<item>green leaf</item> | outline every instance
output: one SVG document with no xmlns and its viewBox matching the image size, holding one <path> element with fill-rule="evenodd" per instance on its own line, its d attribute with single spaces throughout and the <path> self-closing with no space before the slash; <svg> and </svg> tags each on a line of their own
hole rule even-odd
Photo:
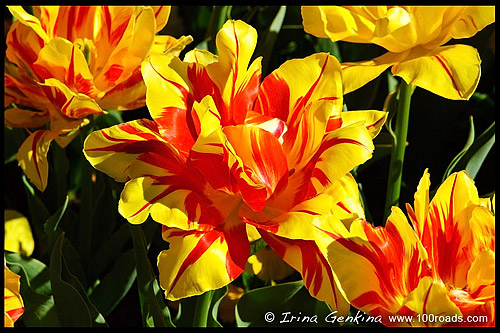
<svg viewBox="0 0 500 333">
<path fill-rule="evenodd" d="M 229 287 L 225 286 L 215 291 L 212 300 L 210 313 L 212 314 L 208 318 L 207 326 L 210 327 L 222 327 L 218 320 L 218 315 L 219 307 L 220 303 L 225 296 L 226 296 L 228 292 L 228 288 Z"/>
<path fill-rule="evenodd" d="M 52 173 L 53 177 L 51 179 L 56 187 L 56 191 L 57 201 L 58 204 L 63 203 L 67 194 L 67 178 L 70 164 L 68 159 L 66 155 L 66 150 L 55 144 L 51 146 L 50 150 L 52 157 L 53 172 Z"/>
<path fill-rule="evenodd" d="M 99 278 L 104 271 L 113 263 L 117 256 L 121 254 L 124 247 L 130 240 L 131 235 L 128 223 L 124 223 L 116 232 L 111 235 L 101 247 L 97 250 L 95 254 L 89 262 L 88 267 L 88 277 L 89 281 L 93 281 Z"/>
<path fill-rule="evenodd" d="M 209 23 L 207 28 L 205 37 L 204 41 L 206 41 L 207 50 L 216 55 L 218 54 L 216 43 L 216 36 L 219 31 L 222 27 L 228 18 L 228 14 L 229 6 L 213 6 L 211 15 Z"/>
<path fill-rule="evenodd" d="M 442 182 L 451 174 L 453 173 L 457 165 L 461 159 L 465 154 L 471 146 L 474 141 L 475 137 L 475 133 L 474 124 L 472 116 L 470 118 L 469 129 L 469 133 L 464 147 L 452 160 L 445 171 L 444 176 L 443 174 Z"/>
<path fill-rule="evenodd" d="M 49 273 L 54 299 L 59 320 L 62 326 L 69 327 L 81 327 L 102 326 L 105 322 L 103 317 L 89 300 L 83 287 L 77 278 L 70 273 L 65 262 L 62 249 L 63 249 L 64 233 L 61 233 L 55 242 L 52 252 L 50 262 Z"/>
<path fill-rule="evenodd" d="M 23 142 L 27 137 L 25 129 L 19 128 L 13 128 L 6 126 L 4 128 L 4 164 L 7 164 L 11 162 L 16 161 L 16 155 L 20 146 L 21 146 Z"/>
<path fill-rule="evenodd" d="M 55 309 L 51 288 L 47 266 L 43 263 L 33 258 L 26 257 L 16 253 L 5 253 L 5 260 L 10 269 L 21 277 L 20 286 L 20 290 L 26 310 L 20 319 L 26 327 L 50 327 L 59 326 L 59 321 Z"/>
<path fill-rule="evenodd" d="M 68 205 L 69 199 L 67 196 L 66 199 L 63 204 L 63 205 L 54 215 L 47 219 L 43 226 L 46 237 L 47 236 L 49 248 L 49 252 L 52 248 L 52 245 L 56 236 L 60 236 L 56 232 L 58 228 L 58 226 L 63 216 L 66 211 Z"/>
<path fill-rule="evenodd" d="M 133 248 L 121 256 L 116 262 L 112 269 L 92 291 L 89 296 L 89 298 L 103 316 L 108 316 L 126 295 L 130 289 L 137 276 Z"/>
<path fill-rule="evenodd" d="M 280 6 L 280 7 L 269 27 L 264 34 L 262 44 L 261 42 L 259 46 L 255 52 L 256 55 L 262 55 L 262 73 L 266 76 L 269 65 L 270 60 L 271 60 L 275 43 L 282 26 L 285 17 L 286 11 L 286 6 Z"/>
<path fill-rule="evenodd" d="M 282 327 L 287 325 L 292 326 L 317 326 L 323 323 L 326 316 L 330 311 L 326 303 L 319 301 L 311 296 L 304 286 L 302 281 L 296 281 L 252 290 L 244 294 L 237 303 L 236 310 L 236 322 L 239 327 L 258 326 L 275 326 Z"/>
<path fill-rule="evenodd" d="M 451 173 L 465 170 L 472 179 L 476 179 L 475 178 L 488 154 L 495 142 L 495 122 L 492 123 L 478 138 L 474 139 L 474 125 L 471 117 L 471 126 L 467 140 L 465 145 L 461 152 L 454 158 L 447 168 L 443 177 L 443 182 Z"/>
<path fill-rule="evenodd" d="M 163 299 L 163 294 L 159 288 L 158 283 L 147 254 L 147 242 L 141 225 L 129 225 L 134 248 L 135 260 L 137 271 L 137 280 L 143 325 L 149 327 L 164 327 L 168 326 L 173 327 L 173 323 L 171 322 L 170 313 Z M 152 226 L 156 227 L 156 223 Z M 151 221 L 149 223 L 155 223 Z M 148 220 L 145 224 L 147 225 Z"/>
<path fill-rule="evenodd" d="M 249 257 L 253 255 L 261 249 L 267 246 L 267 243 L 261 238 L 259 238 L 251 243 L 250 246 L 250 252 Z"/>
</svg>

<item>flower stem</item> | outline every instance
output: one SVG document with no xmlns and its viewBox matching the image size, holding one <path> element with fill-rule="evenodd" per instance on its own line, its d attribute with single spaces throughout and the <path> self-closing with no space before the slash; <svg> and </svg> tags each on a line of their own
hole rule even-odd
<svg viewBox="0 0 500 333">
<path fill-rule="evenodd" d="M 389 216 L 392 206 L 398 206 L 399 204 L 403 166 L 408 128 L 412 89 L 413 87 L 402 80 L 399 87 L 400 88 L 399 97 L 398 108 L 396 116 L 396 122 L 394 142 L 391 153 L 388 181 L 384 213 L 384 219 Z"/>
<path fill-rule="evenodd" d="M 213 290 L 210 290 L 201 295 L 197 296 L 196 306 L 195 306 L 193 322 L 193 327 L 207 327 L 209 311 L 214 292 Z"/>
</svg>

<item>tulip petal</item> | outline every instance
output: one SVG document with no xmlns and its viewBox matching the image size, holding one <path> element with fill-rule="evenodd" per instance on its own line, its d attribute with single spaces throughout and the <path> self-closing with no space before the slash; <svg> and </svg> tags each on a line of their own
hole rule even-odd
<svg viewBox="0 0 500 333">
<path fill-rule="evenodd" d="M 247 110 L 252 108 L 254 100 L 258 92 L 258 87 L 260 79 L 260 67 L 261 58 L 256 59 L 249 68 L 251 58 L 257 42 L 257 32 L 254 28 L 239 20 L 229 20 L 223 26 L 216 36 L 216 43 L 219 54 L 217 62 L 207 66 L 207 70 L 208 74 L 218 88 L 224 102 L 227 107 L 227 111 L 218 104 L 217 105 L 224 125 L 229 124 L 242 124 Z"/>
<path fill-rule="evenodd" d="M 495 22 L 495 6 L 466 6 L 462 11 L 459 18 L 457 19 L 451 27 L 449 33 L 453 38 L 468 38 L 474 36 L 477 32 L 481 30 L 488 25 Z"/>
<path fill-rule="evenodd" d="M 479 255 L 474 260 L 467 275 L 467 285 L 470 290 L 470 293 L 475 296 L 474 298 L 482 301 L 490 299 L 494 300 L 495 282 L 495 253 L 491 250 L 486 250 L 479 253 Z"/>
<path fill-rule="evenodd" d="M 307 57 L 303 59 L 294 59 L 287 61 L 265 78 L 262 83 L 261 89 L 256 102 L 255 110 L 263 114 L 283 120 L 290 130 L 298 125 L 304 111 L 308 109 L 308 105 L 313 101 L 324 100 L 333 101 L 334 105 L 342 108 L 342 84 L 340 65 L 335 57 L 325 53 L 319 53 Z M 336 112 L 337 108 L 332 107 L 330 112 Z M 295 137 L 294 132 L 288 135 Z M 302 78 L 299 80 L 295 79 L 298 77 Z"/>
<path fill-rule="evenodd" d="M 255 183 L 264 185 L 267 190 L 267 197 L 269 197 L 274 193 L 279 191 L 278 186 L 284 186 L 287 184 L 282 182 L 287 180 L 288 172 L 287 160 L 282 150 L 281 145 L 276 137 L 271 133 L 258 127 L 252 126 L 239 125 L 237 126 L 227 126 L 223 128 L 223 131 L 236 153 L 241 159 L 249 176 Z M 258 204 L 255 208 L 257 211 L 264 207 Z M 249 198 L 245 197 L 246 193 L 242 193 L 245 201 L 249 202 Z"/>
<path fill-rule="evenodd" d="M 95 18 L 101 7 L 95 6 L 33 6 L 33 12 L 36 17 L 40 18 L 40 21 L 43 22 L 43 28 L 51 38 L 58 36 L 74 42 L 78 38 L 84 39 L 83 38 L 91 39 L 94 37 L 94 33 L 95 26 L 92 24 L 88 24 L 88 22 L 94 22 Z"/>
<path fill-rule="evenodd" d="M 354 179 L 350 174 L 346 175 L 334 183 L 328 190 L 309 199 L 303 201 L 292 207 L 289 207 L 291 200 L 283 195 L 279 195 L 274 199 L 269 201 L 268 208 L 264 211 L 272 214 L 272 209 L 276 210 L 277 217 L 271 219 L 263 217 L 260 217 L 264 220 L 251 220 L 248 218 L 241 218 L 246 222 L 252 224 L 258 228 L 288 239 L 292 239 L 315 240 L 321 248 L 331 242 L 331 235 L 345 235 L 347 230 L 345 226 L 350 224 L 353 220 L 364 217 L 363 209 L 359 200 L 359 194 L 357 184 Z"/>
<path fill-rule="evenodd" d="M 344 297 L 337 285 L 336 278 L 324 256 L 314 241 L 304 240 L 290 240 L 262 231 L 261 232 L 262 237 L 271 248 L 287 263 L 299 272 L 303 278 L 304 284 L 309 291 L 311 295 L 321 301 L 325 301 L 333 311 L 338 311 L 339 315 L 345 316 L 349 311 L 349 304 Z"/>
<path fill-rule="evenodd" d="M 346 126 L 350 124 L 354 123 L 358 121 L 365 121 L 365 126 L 369 132 L 372 139 L 376 137 L 381 130 L 387 118 L 388 113 L 384 111 L 366 110 L 362 110 L 358 111 L 349 111 L 341 113 L 342 122 L 342 126 Z M 330 131 L 334 129 L 330 129 Z"/>
<path fill-rule="evenodd" d="M 100 15 L 101 24 L 94 43 L 99 52 L 93 65 L 94 71 L 94 81 L 97 88 L 103 91 L 125 80 L 131 75 L 135 69 L 139 67 L 148 54 L 149 51 L 154 42 L 154 37 L 156 30 L 155 14 L 151 7 L 113 6 L 103 6 Z"/>
<path fill-rule="evenodd" d="M 164 289 L 166 298 L 170 300 L 175 300 L 204 293 L 205 291 L 218 289 L 230 283 L 243 272 L 250 250 L 244 223 L 240 223 L 235 225 L 217 228 L 207 232 L 199 232 L 195 231 L 187 232 L 169 228 L 163 228 L 163 237 L 169 244 L 169 249 L 161 252 L 158 257 L 158 262 L 160 286 Z M 200 271 L 205 273 L 200 275 Z"/>
<path fill-rule="evenodd" d="M 171 10 L 171 6 L 152 6 L 155 15 L 156 27 L 156 31 L 157 33 L 161 31 L 165 26 L 167 23 L 170 16 Z"/>
<path fill-rule="evenodd" d="M 426 255 L 417 238 L 400 209 L 394 206 L 385 228 L 379 227 L 375 228 L 360 219 L 351 224 L 349 237 L 338 237 L 328 248 L 328 260 L 339 280 L 341 286 L 352 305 L 370 315 L 374 316 L 397 312 L 400 308 L 402 299 L 417 286 L 421 276 L 426 274 L 424 267 Z"/>
<path fill-rule="evenodd" d="M 135 177 L 143 176 L 144 174 L 160 176 L 168 174 L 166 168 L 180 164 L 181 159 L 175 149 L 163 140 L 159 134 L 156 124 L 152 121 L 146 119 L 142 119 L 114 126 L 98 131 L 92 132 L 86 139 L 84 145 L 84 154 L 91 164 L 97 169 L 113 177 L 116 181 L 123 182 Z"/>
<path fill-rule="evenodd" d="M 51 78 L 64 82 L 67 87 L 76 93 L 82 93 L 94 99 L 97 95 L 97 90 L 93 82 L 93 78 L 83 53 L 77 46 L 66 40 L 58 37 L 51 40 L 39 53 L 37 61 L 33 64 L 33 68 L 42 81 Z"/>
<path fill-rule="evenodd" d="M 4 240 L 4 249 L 12 252 L 19 253 L 25 256 L 31 256 L 34 250 L 35 244 L 30 225 L 26 217 L 15 210 L 9 209 L 5 209 L 4 212 L 5 229 Z"/>
<path fill-rule="evenodd" d="M 34 128 L 41 127 L 49 121 L 49 114 L 46 112 L 39 112 L 17 108 L 10 108 L 5 110 L 4 115 L 5 125 L 13 127 Z"/>
<path fill-rule="evenodd" d="M 6 37 L 6 43 L 7 47 L 6 51 L 6 56 L 9 61 L 17 65 L 19 69 L 32 74 L 32 65 L 37 60 L 39 52 L 44 46 L 44 40 L 37 35 L 31 28 L 25 25 L 20 21 L 14 21 L 12 24 Z"/>
<path fill-rule="evenodd" d="M 14 327 L 14 322 L 18 320 L 20 316 L 24 313 L 24 305 L 23 300 L 20 294 L 20 276 L 14 273 L 6 266 L 4 266 L 4 315 L 4 327 Z"/>
<path fill-rule="evenodd" d="M 430 204 L 427 218 L 423 221 L 418 221 L 422 224 L 418 227 L 422 234 L 421 241 L 428 252 L 431 264 L 444 282 L 459 288 L 466 287 L 466 275 L 472 260 L 467 250 L 473 242 L 472 233 L 468 219 L 471 213 L 471 208 L 480 202 L 473 180 L 463 171 L 451 175 L 441 184 Z"/>
<path fill-rule="evenodd" d="M 445 98 L 456 100 L 467 100 L 471 97 L 477 86 L 480 76 L 480 65 L 481 61 L 478 53 L 476 49 L 470 46 L 457 44 L 448 46 L 440 47 L 430 51 L 422 48 L 414 48 L 407 59 L 392 67 L 392 71 L 393 75 L 402 77 L 407 83 L 418 86 L 429 91 Z"/>
<path fill-rule="evenodd" d="M 9 9 L 12 15 L 23 24 L 31 28 L 43 41 L 47 42 L 49 41 L 49 37 L 42 27 L 39 19 L 32 15 L 26 12 L 22 6 L 8 6 Z"/>
<path fill-rule="evenodd" d="M 151 115 L 159 127 L 159 129 L 165 139 L 183 153 L 187 155 L 195 140 L 197 134 L 189 111 L 192 105 L 189 104 L 188 97 L 190 93 L 188 74 L 188 64 L 183 62 L 178 58 L 171 55 L 154 55 L 142 64 L 142 74 L 147 87 L 146 102 Z M 192 71 L 196 72 L 197 66 Z M 163 97 L 168 95 L 168 99 Z M 210 85 L 208 81 L 206 84 Z"/>
<path fill-rule="evenodd" d="M 417 190 L 414 195 L 414 205 L 415 209 L 413 210 L 411 206 L 408 203 L 406 206 L 409 216 L 415 230 L 419 236 L 419 239 L 423 239 L 423 232 L 422 228 L 424 227 L 423 222 L 426 218 L 428 213 L 429 205 L 429 196 L 430 180 L 430 176 L 427 169 L 426 169 L 417 187 Z"/>
<path fill-rule="evenodd" d="M 145 100 L 146 88 L 139 68 L 137 68 L 131 76 L 126 80 L 118 84 L 111 89 L 107 91 L 103 97 L 99 99 L 99 104 L 102 109 L 109 110 L 115 109 L 118 110 L 134 110 L 145 106 L 146 102 Z"/>
<path fill-rule="evenodd" d="M 389 52 L 370 60 L 355 62 L 343 62 L 342 65 L 343 88 L 344 94 L 351 92 L 363 86 L 377 77 L 388 68 L 400 61 L 404 60 L 408 52 L 396 53 Z"/>
<path fill-rule="evenodd" d="M 85 117 L 91 114 L 103 114 L 108 113 L 102 109 L 94 99 L 84 94 L 76 92 L 76 93 L 71 90 L 62 82 L 56 79 L 51 78 L 45 80 L 45 82 L 40 84 L 45 94 L 55 107 L 57 107 L 60 114 L 58 117 L 65 116 L 70 118 L 77 119 L 80 124 Z M 51 128 L 59 127 L 54 119 L 51 119 Z"/>
<path fill-rule="evenodd" d="M 343 40 L 351 42 L 357 42 L 366 43 L 372 38 L 375 25 L 368 19 L 354 11 L 338 6 L 302 6 L 301 8 L 304 30 L 309 33 L 322 38 L 329 38 L 333 41 Z"/>
<path fill-rule="evenodd" d="M 441 326 L 446 323 L 439 320 L 424 320 L 418 321 L 417 314 L 428 314 L 443 316 L 462 316 L 462 313 L 458 307 L 452 302 L 448 296 L 448 291 L 445 285 L 439 282 L 434 281 L 431 277 L 428 276 L 421 279 L 417 287 L 409 293 L 405 299 L 401 308 L 398 313 L 402 315 L 413 315 L 414 319 L 411 323 L 414 326 Z"/>
<path fill-rule="evenodd" d="M 318 194 L 327 188 L 336 180 L 340 178 L 356 166 L 363 163 L 371 157 L 374 148 L 370 134 L 362 122 L 358 122 L 327 133 L 324 137 L 323 141 L 315 155 L 311 160 L 311 176 L 310 185 Z"/>
<path fill-rule="evenodd" d="M 16 156 L 19 166 L 21 167 L 28 178 L 40 191 L 44 191 L 47 185 L 49 164 L 48 164 L 47 155 L 51 141 L 58 135 L 50 130 L 39 130 L 30 134 L 20 147 Z"/>
</svg>

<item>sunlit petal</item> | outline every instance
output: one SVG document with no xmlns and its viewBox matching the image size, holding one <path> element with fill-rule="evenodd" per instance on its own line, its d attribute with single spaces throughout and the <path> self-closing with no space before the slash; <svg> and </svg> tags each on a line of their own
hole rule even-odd
<svg viewBox="0 0 500 333">
<path fill-rule="evenodd" d="M 409 293 L 404 301 L 402 309 L 398 313 L 404 315 L 412 314 L 414 318 L 425 318 L 414 316 L 417 314 L 429 314 L 443 316 L 461 316 L 462 314 L 459 308 L 450 300 L 446 286 L 441 283 L 435 281 L 430 277 L 424 277 L 413 291 Z M 420 320 L 415 319 L 412 323 L 412 326 L 442 326 L 446 322 L 425 320 Z"/>
<path fill-rule="evenodd" d="M 320 251 L 314 241 L 300 240 L 290 240 L 274 235 L 265 232 L 261 232 L 263 238 L 270 247 L 286 262 L 295 269 L 302 275 L 304 283 L 311 295 L 318 299 L 327 303 L 333 311 L 338 311 L 338 314 L 344 316 L 349 312 L 349 304 L 344 297 L 336 282 L 336 278 L 323 254 Z"/>
<path fill-rule="evenodd" d="M 403 52 L 401 53 L 386 53 L 380 56 L 370 60 L 355 62 L 343 62 L 342 65 L 343 86 L 344 94 L 351 92 L 363 86 L 377 77 L 389 67 L 405 59 L 407 52 Z"/>
<path fill-rule="evenodd" d="M 407 83 L 415 85 L 430 91 L 445 98 L 459 100 L 468 100 L 475 90 L 479 81 L 480 75 L 480 65 L 481 61 L 477 50 L 470 46 L 466 45 L 451 45 L 438 48 L 432 51 L 421 49 L 417 49 L 412 52 L 407 59 L 392 67 L 392 73 L 397 76 L 401 76 Z"/>
<path fill-rule="evenodd" d="M 488 25 L 495 22 L 495 8 L 492 6 L 470 6 L 465 8 L 460 14 L 460 16 L 454 23 L 451 27 L 449 34 L 454 38 L 466 38 L 474 36 L 477 32 L 481 30 Z"/>
<path fill-rule="evenodd" d="M 187 232 L 176 229 L 163 228 L 163 238 L 170 243 L 170 248 L 161 252 L 158 258 L 159 278 L 161 287 L 165 290 L 166 299 L 173 300 L 201 294 L 208 290 L 219 289 L 232 281 L 244 271 L 250 248 L 248 242 L 244 223 L 237 226 L 216 229 L 206 232 Z M 200 272 L 207 272 L 201 276 Z"/>
<path fill-rule="evenodd" d="M 41 191 L 43 191 L 47 185 L 49 164 L 48 166 L 47 154 L 50 144 L 57 134 L 48 130 L 39 130 L 29 135 L 27 139 L 23 142 L 16 155 L 19 165 L 32 183 Z"/>
<path fill-rule="evenodd" d="M 416 235 L 409 225 L 401 210 L 394 208 L 384 228 L 380 227 L 375 228 L 361 220 L 354 221 L 350 227 L 350 235 L 346 237 L 341 237 L 332 242 L 328 249 L 328 259 L 338 277 L 342 287 L 352 305 L 361 310 L 373 316 L 397 312 L 404 297 L 418 285 L 420 275 L 424 274 L 423 265 L 426 255 L 419 243 Z"/>
<path fill-rule="evenodd" d="M 23 300 L 20 294 L 20 276 L 14 273 L 6 266 L 4 266 L 4 327 L 13 327 L 15 321 L 17 321 L 24 312 L 24 305 Z"/>
<path fill-rule="evenodd" d="M 7 209 L 4 212 L 5 229 L 4 242 L 4 249 L 8 251 L 19 253 L 26 256 L 30 256 L 33 252 L 35 245 L 31 228 L 27 218 L 15 210 Z"/>
</svg>

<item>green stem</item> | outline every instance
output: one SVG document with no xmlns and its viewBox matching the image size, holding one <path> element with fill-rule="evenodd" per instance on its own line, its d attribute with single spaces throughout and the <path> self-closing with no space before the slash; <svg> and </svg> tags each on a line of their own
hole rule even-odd
<svg viewBox="0 0 500 333">
<path fill-rule="evenodd" d="M 207 327 L 209 311 L 214 292 L 213 290 L 210 290 L 201 295 L 197 296 L 196 306 L 195 306 L 193 322 L 193 327 Z"/>
<path fill-rule="evenodd" d="M 396 124 L 394 142 L 391 153 L 388 181 L 384 214 L 384 219 L 389 216 L 392 206 L 398 206 L 399 204 L 403 166 L 408 128 L 410 107 L 412 90 L 412 86 L 402 80 L 399 87 L 400 87 L 398 107 L 396 118 Z"/>
</svg>

